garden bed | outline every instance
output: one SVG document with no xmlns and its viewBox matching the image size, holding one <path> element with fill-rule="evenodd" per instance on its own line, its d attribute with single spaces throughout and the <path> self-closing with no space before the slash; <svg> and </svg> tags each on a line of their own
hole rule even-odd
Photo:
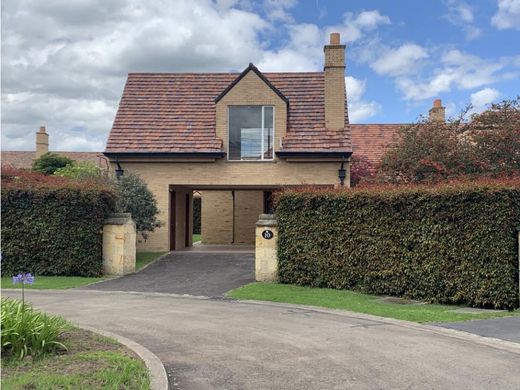
<svg viewBox="0 0 520 390">
<path fill-rule="evenodd" d="M 84 330 L 76 328 L 70 328 L 61 335 L 60 340 L 67 347 L 67 351 L 62 351 L 55 355 L 46 355 L 38 359 L 27 357 L 21 361 L 13 359 L 2 358 L 2 370 L 1 377 L 3 389 L 37 389 L 62 388 L 85 389 L 150 389 L 150 380 L 147 370 L 143 362 L 130 350 L 112 339 Z"/>
</svg>

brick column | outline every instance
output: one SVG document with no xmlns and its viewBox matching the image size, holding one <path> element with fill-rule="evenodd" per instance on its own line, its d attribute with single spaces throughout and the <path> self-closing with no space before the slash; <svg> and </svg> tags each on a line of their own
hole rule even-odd
<svg viewBox="0 0 520 390">
<path fill-rule="evenodd" d="M 272 282 L 277 281 L 278 266 L 277 247 L 278 231 L 276 218 L 271 214 L 260 214 L 259 219 L 256 224 L 255 266 L 255 279 L 258 281 L 265 281 Z"/>
<path fill-rule="evenodd" d="M 135 224 L 129 213 L 111 214 L 104 222 L 103 231 L 103 273 L 113 275 L 124 275 L 135 272 L 136 260 L 136 233 Z"/>
</svg>

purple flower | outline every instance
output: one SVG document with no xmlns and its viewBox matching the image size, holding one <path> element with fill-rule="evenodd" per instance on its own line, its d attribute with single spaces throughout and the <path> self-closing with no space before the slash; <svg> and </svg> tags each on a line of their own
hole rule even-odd
<svg viewBox="0 0 520 390">
<path fill-rule="evenodd" d="M 35 277 L 30 273 L 21 273 L 13 277 L 13 284 L 18 284 L 20 283 L 25 284 L 33 284 L 35 280 Z"/>
</svg>

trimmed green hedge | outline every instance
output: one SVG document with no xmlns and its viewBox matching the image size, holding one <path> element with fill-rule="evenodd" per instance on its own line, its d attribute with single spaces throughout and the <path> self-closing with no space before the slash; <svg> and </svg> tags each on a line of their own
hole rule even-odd
<svg viewBox="0 0 520 390">
<path fill-rule="evenodd" d="M 2 219 L 2 276 L 10 276 L 24 271 L 39 275 L 99 276 L 102 270 L 102 232 L 103 221 L 114 208 L 114 195 L 108 187 L 96 182 L 76 181 L 60 178 L 40 178 L 32 174 L 22 174 L 18 176 L 3 176 L 1 197 L 2 203 L 1 215 Z"/>
<path fill-rule="evenodd" d="M 279 280 L 286 283 L 343 289 L 352 289 L 374 294 L 386 294 L 443 303 L 463 303 L 476 306 L 512 309 L 518 306 L 518 252 L 517 229 L 520 219 L 520 181 L 502 183 L 462 184 L 433 188 L 424 187 L 350 190 L 341 192 L 299 191 L 286 192 L 279 195 L 277 211 L 279 226 L 278 254 L 279 258 Z"/>
<path fill-rule="evenodd" d="M 201 197 L 194 197 L 193 200 L 193 234 L 201 234 Z"/>
</svg>

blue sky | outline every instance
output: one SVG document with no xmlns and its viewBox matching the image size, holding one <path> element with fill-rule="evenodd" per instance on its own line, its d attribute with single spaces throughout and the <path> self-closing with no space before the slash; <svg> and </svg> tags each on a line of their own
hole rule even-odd
<svg viewBox="0 0 520 390">
<path fill-rule="evenodd" d="M 363 1 L 359 0 L 152 0 L 145 2 L 134 0 L 78 0 L 73 1 L 5 0 L 2 5 L 2 150 L 30 150 L 34 148 L 34 133 L 40 125 L 47 125 L 52 150 L 103 151 L 128 72 L 176 72 L 241 71 L 251 61 L 264 71 L 321 71 L 323 64 L 323 47 L 330 32 L 339 31 L 347 47 L 347 91 L 351 121 L 357 123 L 402 123 L 416 120 L 419 114 L 426 113 L 435 98 L 441 98 L 449 115 L 455 115 L 468 103 L 473 103 L 475 112 L 483 110 L 489 102 L 516 97 L 520 91 L 520 0 Z"/>
</svg>

